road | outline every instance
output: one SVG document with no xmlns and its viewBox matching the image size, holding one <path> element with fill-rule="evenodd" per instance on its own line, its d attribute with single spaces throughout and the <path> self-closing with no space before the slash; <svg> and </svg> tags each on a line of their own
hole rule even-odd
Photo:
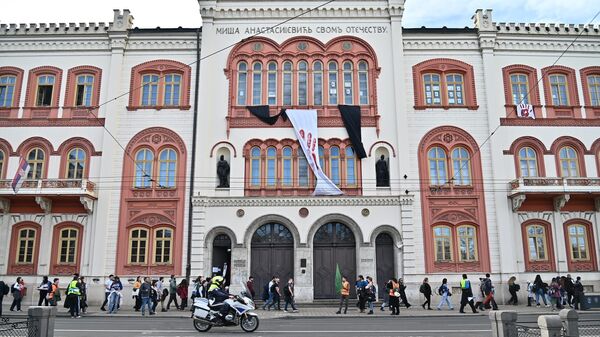
<svg viewBox="0 0 600 337">
<path fill-rule="evenodd" d="M 422 317 L 363 317 L 293 318 L 270 319 L 262 320 L 258 330 L 251 336 L 320 337 L 318 336 L 335 337 L 339 336 L 348 337 L 425 337 L 436 336 L 461 337 L 465 336 L 474 337 L 486 337 L 491 336 L 491 326 L 487 316 L 466 316 Z M 246 335 L 239 327 L 215 328 L 204 334 L 198 333 L 193 327 L 191 319 L 187 318 L 167 317 L 141 317 L 137 318 L 92 316 L 79 319 L 57 318 L 55 329 L 55 337 L 106 337 L 110 336 L 129 337 L 138 336 L 161 337 L 196 337 L 201 335 L 212 336 L 242 336 Z M 530 325 L 538 319 L 535 315 L 519 315 L 519 322 Z M 600 312 L 581 314 L 583 320 L 600 320 Z"/>
</svg>

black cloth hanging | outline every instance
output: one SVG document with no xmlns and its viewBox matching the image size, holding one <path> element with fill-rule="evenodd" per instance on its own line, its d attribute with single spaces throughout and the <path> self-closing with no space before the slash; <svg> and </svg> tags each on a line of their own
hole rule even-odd
<svg viewBox="0 0 600 337">
<path fill-rule="evenodd" d="M 342 119 L 351 141 L 358 157 L 362 159 L 367 157 L 362 141 L 361 132 L 361 113 L 360 106 L 348 105 L 338 105 L 338 108 L 341 114 Z"/>
<path fill-rule="evenodd" d="M 281 116 L 285 122 L 287 121 L 287 117 L 285 114 L 286 109 L 282 109 L 277 115 L 270 116 L 269 107 L 268 105 L 262 105 L 258 106 L 246 106 L 247 109 L 255 116 L 263 122 L 270 125 L 274 125 Z"/>
</svg>

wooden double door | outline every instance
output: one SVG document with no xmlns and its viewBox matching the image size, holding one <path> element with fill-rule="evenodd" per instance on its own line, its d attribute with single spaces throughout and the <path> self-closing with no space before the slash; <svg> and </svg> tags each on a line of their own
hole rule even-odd
<svg viewBox="0 0 600 337">
<path fill-rule="evenodd" d="M 350 228 L 341 223 L 333 222 L 321 226 L 317 231 L 313 240 L 313 256 L 314 270 L 313 277 L 314 299 L 325 299 L 338 298 L 339 294 L 336 291 L 336 272 L 337 266 L 339 266 L 341 274 L 347 278 L 351 286 L 351 297 L 355 296 L 354 282 L 356 278 L 356 244 L 354 235 Z"/>
<path fill-rule="evenodd" d="M 385 292 L 385 283 L 392 278 L 396 278 L 395 271 L 395 257 L 393 245 L 394 245 L 392 236 L 387 233 L 380 233 L 376 238 L 376 268 L 377 278 L 378 296 L 380 299 L 384 298 Z"/>
</svg>

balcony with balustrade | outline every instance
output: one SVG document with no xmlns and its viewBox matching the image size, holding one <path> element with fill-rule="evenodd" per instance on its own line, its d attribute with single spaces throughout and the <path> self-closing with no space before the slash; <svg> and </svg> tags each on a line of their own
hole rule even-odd
<svg viewBox="0 0 600 337">
<path fill-rule="evenodd" d="M 529 197 L 533 197 L 539 199 L 552 199 L 556 211 L 560 210 L 571 200 L 575 198 L 578 200 L 586 200 L 591 204 L 593 204 L 596 211 L 600 211 L 600 178 L 589 177 L 583 178 L 563 177 L 565 178 L 553 177 L 535 177 L 525 178 L 521 177 L 510 182 L 509 185 L 508 196 L 512 201 L 513 212 L 519 210 L 525 200 Z"/>
</svg>

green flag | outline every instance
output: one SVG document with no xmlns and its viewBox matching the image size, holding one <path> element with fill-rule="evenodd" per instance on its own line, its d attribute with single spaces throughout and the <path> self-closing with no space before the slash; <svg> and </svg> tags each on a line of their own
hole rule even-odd
<svg viewBox="0 0 600 337">
<path fill-rule="evenodd" d="M 342 277 L 339 266 L 336 262 L 336 268 L 335 281 L 336 293 L 340 294 L 341 293 L 342 285 Z"/>
</svg>

